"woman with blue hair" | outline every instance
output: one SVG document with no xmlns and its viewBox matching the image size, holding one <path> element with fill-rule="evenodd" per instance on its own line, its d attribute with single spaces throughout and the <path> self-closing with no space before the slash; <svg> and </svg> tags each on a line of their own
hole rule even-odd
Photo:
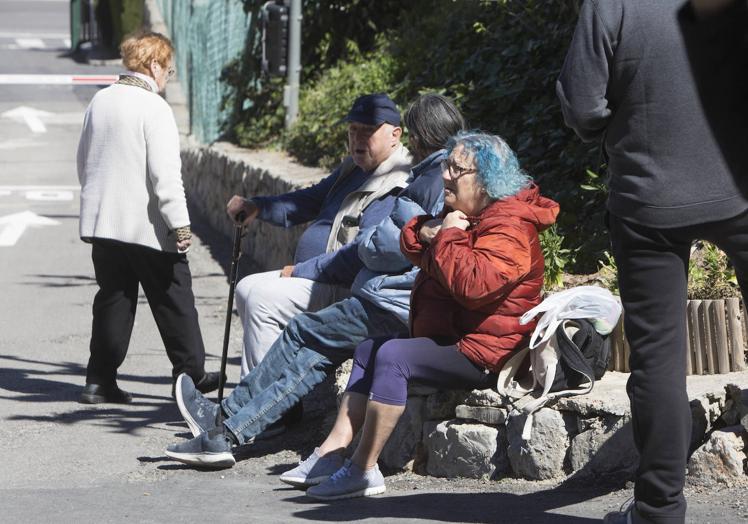
<svg viewBox="0 0 748 524">
<path fill-rule="evenodd" d="M 477 132 L 460 133 L 450 140 L 447 157 L 442 164 L 445 209 L 439 219 L 426 215 L 413 218 L 402 228 L 401 249 L 409 260 L 421 268 L 411 295 L 410 339 L 368 339 L 356 348 L 352 370 L 333 430 L 307 460 L 281 476 L 282 481 L 298 487 L 308 487 L 307 496 L 327 500 L 379 494 L 385 491 L 384 479 L 377 465 L 378 457 L 404 410 L 410 381 L 443 389 L 485 389 L 495 386 L 498 372 L 511 353 L 525 344 L 535 325 L 520 325 L 519 316 L 539 303 L 545 267 L 537 233 L 554 223 L 559 209 L 556 203 L 539 195 L 539 189 L 520 168 L 514 153 L 500 137 Z M 362 438 L 349 460 L 342 455 L 360 429 Z"/>
</svg>

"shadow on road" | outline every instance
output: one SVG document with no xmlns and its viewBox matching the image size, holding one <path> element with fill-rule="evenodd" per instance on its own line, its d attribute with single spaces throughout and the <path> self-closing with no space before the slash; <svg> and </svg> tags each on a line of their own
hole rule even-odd
<svg viewBox="0 0 748 524">
<path fill-rule="evenodd" d="M 558 524 L 598 523 L 601 519 L 563 515 L 552 511 L 586 501 L 608 493 L 609 489 L 590 487 L 584 489 L 572 488 L 562 485 L 551 489 L 527 494 L 517 494 L 497 492 L 485 493 L 430 493 L 390 496 L 382 498 L 361 498 L 350 500 L 341 500 L 313 508 L 295 512 L 293 516 L 301 519 L 321 521 L 348 522 L 371 519 L 376 522 L 382 519 L 416 519 L 427 521 L 474 523 L 499 522 L 541 524 L 549 523 Z M 302 496 L 285 499 L 302 504 L 321 503 Z"/>
</svg>

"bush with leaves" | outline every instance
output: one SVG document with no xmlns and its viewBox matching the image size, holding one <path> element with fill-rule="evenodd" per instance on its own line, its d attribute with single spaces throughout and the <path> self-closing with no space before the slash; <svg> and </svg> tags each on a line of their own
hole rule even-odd
<svg viewBox="0 0 748 524">
<path fill-rule="evenodd" d="M 555 248 L 556 257 L 549 268 L 551 280 L 558 281 L 557 270 L 585 273 L 595 272 L 609 242 L 603 221 L 606 194 L 599 145 L 582 143 L 564 124 L 554 88 L 576 21 L 580 0 L 502 0 L 412 0 L 408 2 L 361 0 L 336 0 L 332 2 L 304 2 L 302 61 L 303 67 L 299 120 L 291 131 L 284 134 L 281 101 L 282 81 L 269 82 L 258 77 L 257 42 L 247 48 L 255 58 L 245 60 L 225 75 L 236 88 L 235 111 L 230 134 L 239 144 L 252 147 L 281 143 L 302 162 L 327 166 L 335 163 L 347 152 L 344 129 L 333 125 L 347 110 L 357 94 L 385 91 L 402 107 L 420 93 L 434 91 L 452 97 L 462 109 L 472 127 L 503 136 L 516 151 L 524 168 L 540 184 L 542 191 L 562 204 L 556 233 L 562 242 Z M 256 8 L 261 2 L 247 1 L 248 8 Z"/>
</svg>

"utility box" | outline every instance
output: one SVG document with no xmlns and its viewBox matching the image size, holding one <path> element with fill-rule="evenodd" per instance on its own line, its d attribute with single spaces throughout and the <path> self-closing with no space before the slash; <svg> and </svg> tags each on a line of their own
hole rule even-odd
<svg viewBox="0 0 748 524">
<path fill-rule="evenodd" d="M 94 0 L 71 0 L 70 5 L 70 44 L 73 51 L 77 50 L 81 43 L 88 42 L 93 44 L 98 42 L 98 29 L 94 9 Z"/>
<path fill-rule="evenodd" d="M 272 76 L 285 76 L 288 70 L 289 28 L 289 6 L 286 1 L 269 1 L 264 4 L 261 11 L 262 21 L 262 67 L 264 72 Z"/>
</svg>

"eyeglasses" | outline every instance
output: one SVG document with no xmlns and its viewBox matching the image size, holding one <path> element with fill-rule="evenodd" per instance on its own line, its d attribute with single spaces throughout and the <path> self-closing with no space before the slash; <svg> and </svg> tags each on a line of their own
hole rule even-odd
<svg viewBox="0 0 748 524">
<path fill-rule="evenodd" d="M 447 171 L 449 175 L 450 179 L 454 181 L 467 174 L 474 173 L 478 171 L 474 168 L 469 168 L 460 166 L 455 164 L 448 159 L 446 159 L 441 161 L 441 166 L 442 172 Z"/>
<path fill-rule="evenodd" d="M 169 68 L 167 72 L 167 78 L 170 79 L 174 77 L 176 73 L 176 69 L 172 67 L 173 68 Z"/>
</svg>

